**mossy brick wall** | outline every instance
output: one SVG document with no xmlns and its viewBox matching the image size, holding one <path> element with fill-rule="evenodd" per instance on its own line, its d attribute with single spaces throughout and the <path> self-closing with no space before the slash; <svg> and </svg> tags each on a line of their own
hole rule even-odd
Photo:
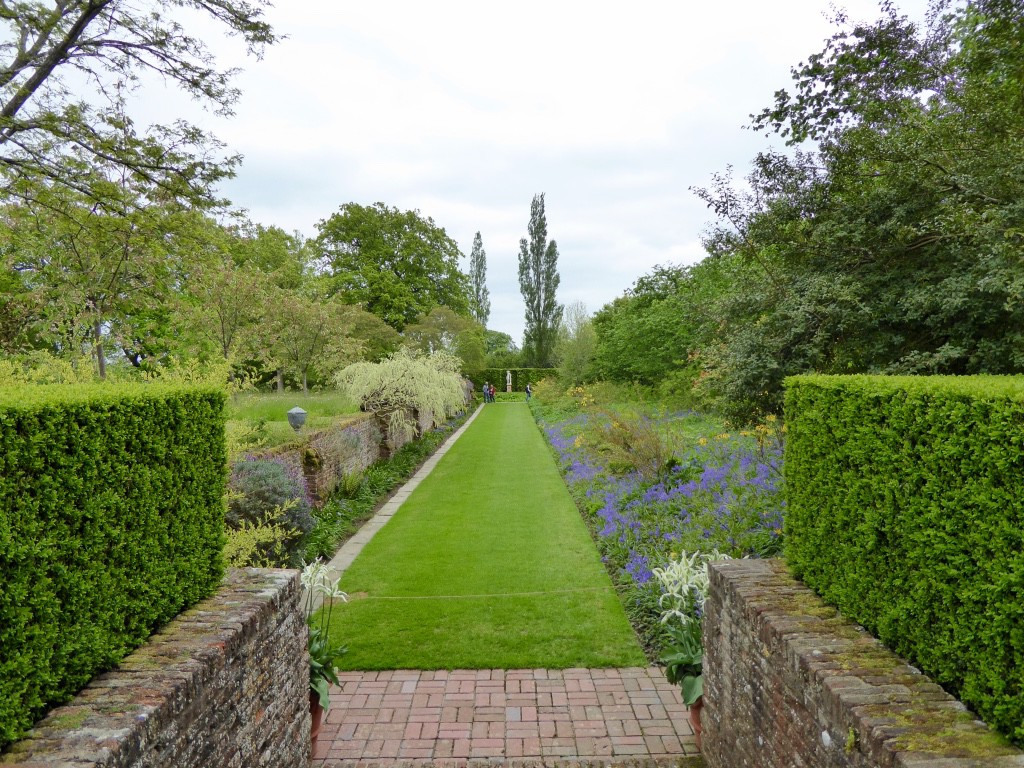
<svg viewBox="0 0 1024 768">
<path fill-rule="evenodd" d="M 340 424 L 310 433 L 300 446 L 289 445 L 269 451 L 267 455 L 273 455 L 300 467 L 304 473 L 310 493 L 317 504 L 324 504 L 345 475 L 354 475 L 362 472 L 382 457 L 382 436 L 380 427 L 372 414 L 360 414 Z"/>
<path fill-rule="evenodd" d="M 310 433 L 300 445 L 288 444 L 254 456 L 273 456 L 300 468 L 304 475 L 311 495 L 317 504 L 323 504 L 346 475 L 359 474 L 381 459 L 386 459 L 408 442 L 434 427 L 432 411 L 424 410 L 413 414 L 416 424 L 417 433 L 413 438 L 399 433 L 385 434 L 387 424 L 372 414 L 360 414 L 341 424 Z"/>
<path fill-rule="evenodd" d="M 110 672 L 99 675 L 70 703 L 53 710 L 22 739 L 0 756 L 0 765 L 90 768 L 213 768 L 232 766 L 251 768 L 307 768 L 310 752 L 307 633 L 297 571 L 244 569 L 229 571 L 217 593 L 176 618 Z"/>
<path fill-rule="evenodd" d="M 784 563 L 778 560 L 733 560 L 711 564 L 711 586 L 704 617 L 705 656 L 704 665 L 703 755 L 708 768 L 792 768 L 1024 768 L 1024 755 L 982 723 L 960 703 L 857 626 L 842 617 L 791 576 Z"/>
</svg>

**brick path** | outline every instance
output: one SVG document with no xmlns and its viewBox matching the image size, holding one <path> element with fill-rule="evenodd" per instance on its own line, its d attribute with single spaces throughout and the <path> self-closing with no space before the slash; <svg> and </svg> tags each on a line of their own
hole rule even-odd
<svg viewBox="0 0 1024 768">
<path fill-rule="evenodd" d="M 454 768 L 472 763 L 515 763 L 579 761 L 684 764 L 698 754 L 686 711 L 676 687 L 668 684 L 660 668 L 616 669 L 403 671 L 341 673 L 341 688 L 332 689 L 330 710 L 326 713 L 312 761 L 312 766 L 403 765 L 413 766 L 426 763 Z"/>
</svg>

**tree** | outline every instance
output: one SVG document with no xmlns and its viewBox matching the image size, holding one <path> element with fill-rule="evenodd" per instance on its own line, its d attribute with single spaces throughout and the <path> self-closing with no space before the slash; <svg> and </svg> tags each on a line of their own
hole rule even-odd
<svg viewBox="0 0 1024 768">
<path fill-rule="evenodd" d="M 510 335 L 499 331 L 486 330 L 484 334 L 484 341 L 486 357 L 485 368 L 515 368 L 522 367 L 521 352 Z"/>
<path fill-rule="evenodd" d="M 470 300 L 470 308 L 473 316 L 480 325 L 486 327 L 489 317 L 491 308 L 488 289 L 486 285 L 486 254 L 483 248 L 481 235 L 479 231 L 475 234 L 470 255 L 470 265 L 469 278 L 471 295 Z"/>
<path fill-rule="evenodd" d="M 348 202 L 329 218 L 318 223 L 319 234 L 314 244 L 321 266 L 329 277 L 331 293 L 339 295 L 348 303 L 358 303 L 399 331 L 436 306 L 445 306 L 462 315 L 469 315 L 469 288 L 466 276 L 459 271 L 458 262 L 461 254 L 456 243 L 429 217 L 424 218 L 418 211 L 400 211 L 380 203 L 369 207 Z"/>
<path fill-rule="evenodd" d="M 39 337 L 55 351 L 74 357 L 88 348 L 96 360 L 98 377 L 105 378 L 109 352 L 147 334 L 136 321 L 151 319 L 165 301 L 175 279 L 177 255 L 173 247 L 174 235 L 187 225 L 188 216 L 175 204 L 142 204 L 145 193 L 127 171 L 116 183 L 107 183 L 102 203 L 68 187 L 55 186 L 39 189 L 36 204 L 8 204 L 5 217 L 8 266 L 21 276 L 22 284 L 35 292 L 39 313 L 35 320 Z"/>
<path fill-rule="evenodd" d="M 409 440 L 418 430 L 416 415 L 428 412 L 432 415 L 434 424 L 439 425 L 466 408 L 466 395 L 462 378 L 459 373 L 460 361 L 448 353 L 440 351 L 427 355 L 403 347 L 379 363 L 360 362 L 346 367 L 335 376 L 339 387 L 360 404 L 363 410 L 374 414 L 386 429 L 391 439 L 401 436 Z"/>
<path fill-rule="evenodd" d="M 185 314 L 188 324 L 196 338 L 212 345 L 219 357 L 230 365 L 238 363 L 244 355 L 257 356 L 266 347 L 267 335 L 264 320 L 272 303 L 271 281 L 264 273 L 247 266 L 238 266 L 228 261 L 198 266 L 190 276 Z"/>
<path fill-rule="evenodd" d="M 1024 59 L 1019 55 L 1024 25 L 1018 1 L 977 0 L 946 14 L 937 12 L 949 4 L 939 2 L 926 30 L 918 30 L 886 5 L 881 20 L 836 34 L 824 50 L 794 70 L 797 93 L 777 92 L 775 106 L 755 117 L 755 127 L 776 131 L 792 140 L 818 139 L 817 149 L 787 157 L 767 152 L 757 157 L 744 194 L 733 190 L 725 177 L 699 193 L 720 218 L 705 244 L 714 262 L 731 277 L 713 305 L 720 316 L 717 328 L 700 330 L 701 385 L 738 421 L 781 408 L 781 383 L 787 375 L 809 371 L 974 374 L 1024 371 L 1024 336 L 1022 215 L 1024 150 L 1018 138 L 1024 130 Z"/>
<path fill-rule="evenodd" d="M 481 370 L 485 364 L 484 347 L 484 328 L 475 320 L 457 315 L 451 310 L 445 307 L 436 307 L 428 314 L 418 319 L 416 323 L 407 327 L 405 333 L 406 345 L 428 354 L 440 351 L 444 351 L 458 358 L 461 362 L 463 371 L 471 372 Z"/>
<path fill-rule="evenodd" d="M 304 393 L 308 390 L 310 374 L 315 372 L 327 377 L 360 357 L 361 345 L 351 336 L 353 307 L 343 304 L 338 299 L 324 300 L 319 297 L 308 297 L 297 291 L 281 291 L 275 305 L 278 312 L 271 324 L 271 350 L 280 367 L 301 379 Z"/>
<path fill-rule="evenodd" d="M 210 16 L 231 34 L 241 35 L 255 55 L 277 39 L 269 25 L 261 19 L 266 0 L 147 0 L 135 3 L 124 0 L 29 0 L 0 3 L 0 179 L 8 194 L 33 199 L 39 187 L 65 186 L 93 200 L 105 199 L 108 187 L 94 169 L 116 167 L 116 175 L 129 174 L 158 197 L 210 202 L 212 185 L 229 173 L 236 160 L 215 157 L 216 140 L 182 120 L 168 126 L 154 126 L 141 136 L 125 111 L 127 92 L 140 86 L 142 73 L 152 73 L 226 114 L 240 95 L 230 84 L 234 70 L 218 70 L 204 42 L 177 21 L 182 6 Z"/>
<path fill-rule="evenodd" d="M 573 302 L 566 307 L 554 351 L 554 356 L 558 363 L 559 377 L 564 384 L 576 386 L 592 379 L 593 373 L 593 365 L 597 339 L 593 324 L 585 304 L 581 302 Z"/>
<path fill-rule="evenodd" d="M 535 367 L 551 367 L 554 346 L 563 309 L 556 301 L 556 293 L 560 280 L 557 265 L 558 254 L 556 240 L 548 241 L 544 197 L 543 193 L 534 196 L 531 206 L 531 215 L 528 227 L 529 239 L 520 239 L 519 270 L 520 287 L 526 307 L 525 313 L 526 325 L 524 336 L 523 353 L 527 363 Z"/>
</svg>

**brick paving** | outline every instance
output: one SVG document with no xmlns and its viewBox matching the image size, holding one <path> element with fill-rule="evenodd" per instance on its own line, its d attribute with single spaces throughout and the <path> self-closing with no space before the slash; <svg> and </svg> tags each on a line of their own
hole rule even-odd
<svg viewBox="0 0 1024 768">
<path fill-rule="evenodd" d="M 660 668 L 626 668 L 622 669 L 409 671 L 349 672 L 339 674 L 341 686 L 331 689 L 331 707 L 325 715 L 311 765 L 334 768 L 427 764 L 457 768 L 473 763 L 552 764 L 569 762 L 685 764 L 698 754 L 686 711 L 676 686 L 668 685 Z"/>
</svg>

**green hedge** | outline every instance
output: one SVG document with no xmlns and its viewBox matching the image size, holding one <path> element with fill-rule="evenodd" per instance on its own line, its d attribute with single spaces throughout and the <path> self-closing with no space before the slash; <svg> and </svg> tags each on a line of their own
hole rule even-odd
<svg viewBox="0 0 1024 768">
<path fill-rule="evenodd" d="M 799 578 L 955 695 L 1018 745 L 1024 744 L 1024 377 L 848 377 L 800 376 L 786 381 L 785 408 L 787 432 L 785 459 L 787 560 Z"/>
<path fill-rule="evenodd" d="M 476 392 L 480 393 L 484 382 L 492 382 L 499 392 L 506 392 L 506 371 L 510 371 L 512 375 L 512 392 L 523 392 L 527 383 L 533 384 L 545 378 L 557 375 L 557 370 L 549 368 L 531 368 L 495 369 L 491 368 L 467 376 L 473 382 Z"/>
<path fill-rule="evenodd" d="M 52 386 L 0 390 L 0 748 L 19 738 L 50 706 L 68 700 L 97 673 L 112 666 L 184 608 L 213 593 L 223 573 L 221 555 L 224 542 L 223 499 L 226 469 L 222 391 L 151 385 L 70 387 Z"/>
</svg>

